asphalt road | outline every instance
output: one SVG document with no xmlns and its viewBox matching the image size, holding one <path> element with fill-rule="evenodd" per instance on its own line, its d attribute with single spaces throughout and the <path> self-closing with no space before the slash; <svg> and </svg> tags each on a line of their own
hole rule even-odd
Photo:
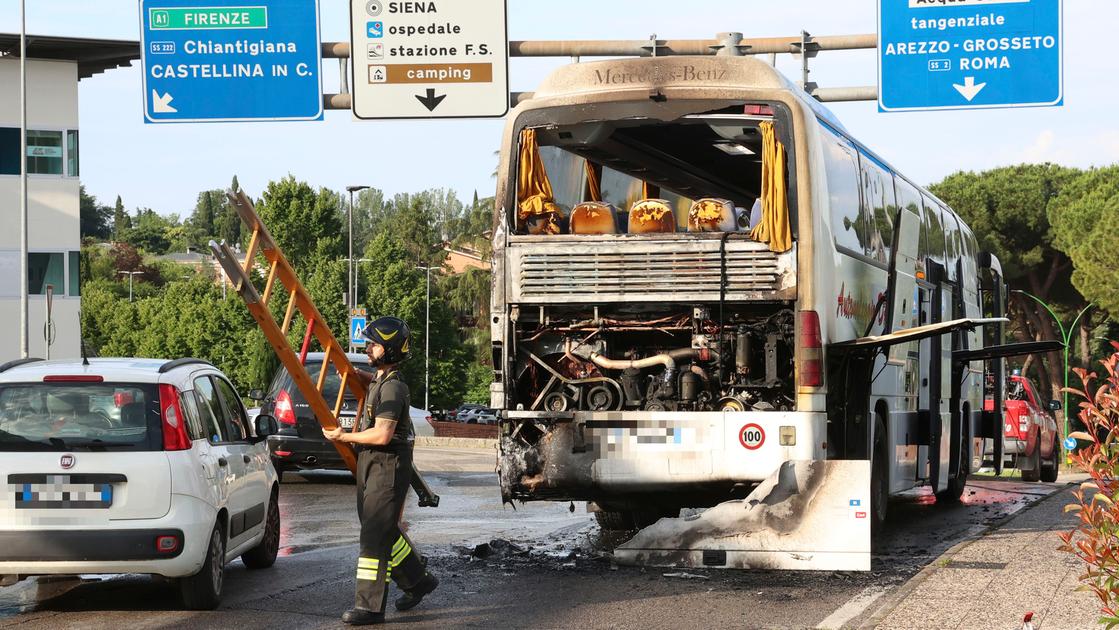
<svg viewBox="0 0 1119 630">
<path fill-rule="evenodd" d="M 890 529 L 878 543 L 870 573 L 694 570 L 678 571 L 614 566 L 608 553 L 619 540 L 602 534 L 581 505 L 545 503 L 511 507 L 501 505 L 490 451 L 432 449 L 417 453 L 417 463 L 431 485 L 443 497 L 440 508 L 418 508 L 413 504 L 405 511 L 410 533 L 441 580 L 440 588 L 417 609 L 390 618 L 398 627 L 582 627 L 673 628 L 696 626 L 737 627 L 838 627 L 864 619 L 885 596 L 953 545 L 1054 491 L 1057 485 L 974 478 L 960 506 L 937 506 L 926 492 L 915 492 L 892 503 Z M 352 604 L 357 533 L 353 478 L 343 473 L 315 473 L 304 476 L 290 475 L 281 492 L 282 556 L 273 569 L 250 572 L 238 560 L 228 568 L 225 599 L 220 610 L 202 613 L 179 611 L 176 591 L 163 581 L 141 576 L 56 581 L 30 580 L 0 590 L 0 627 L 39 628 L 266 628 L 341 627 L 338 616 Z M 476 545 L 491 542 L 488 553 L 474 553 Z"/>
</svg>

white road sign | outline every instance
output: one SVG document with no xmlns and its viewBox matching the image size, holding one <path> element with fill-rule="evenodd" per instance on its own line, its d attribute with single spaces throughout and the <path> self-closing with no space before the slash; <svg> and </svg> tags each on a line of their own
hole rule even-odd
<svg viewBox="0 0 1119 630">
<path fill-rule="evenodd" d="M 360 119 L 498 117 L 505 115 L 509 107 L 507 15 L 505 0 L 440 0 L 418 1 L 351 0 L 351 23 L 352 113 Z"/>
</svg>

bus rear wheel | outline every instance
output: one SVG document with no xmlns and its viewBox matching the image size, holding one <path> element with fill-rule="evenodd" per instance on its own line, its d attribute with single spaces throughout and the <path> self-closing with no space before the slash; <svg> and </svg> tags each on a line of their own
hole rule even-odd
<svg viewBox="0 0 1119 630">
<path fill-rule="evenodd" d="M 968 479 L 970 464 L 970 459 L 968 451 L 968 439 L 966 434 L 961 436 L 959 444 L 959 466 L 956 474 L 948 479 L 946 488 L 935 494 L 937 503 L 946 504 L 954 504 L 960 502 Z"/>
<path fill-rule="evenodd" d="M 879 416 L 875 420 L 874 431 L 873 448 L 871 458 L 871 520 L 872 534 L 878 534 L 884 527 L 888 511 L 888 499 L 889 495 L 886 438 L 886 432 L 884 420 Z"/>
</svg>

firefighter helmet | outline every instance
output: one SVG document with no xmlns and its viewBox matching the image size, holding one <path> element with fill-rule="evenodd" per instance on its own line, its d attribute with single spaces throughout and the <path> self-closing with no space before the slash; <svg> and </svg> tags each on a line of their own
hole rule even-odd
<svg viewBox="0 0 1119 630">
<path fill-rule="evenodd" d="M 363 337 L 370 343 L 381 345 L 384 349 L 383 362 L 387 364 L 394 364 L 402 362 L 409 356 L 410 348 L 410 327 L 402 320 L 395 317 L 381 317 L 368 324 L 362 332 Z"/>
</svg>

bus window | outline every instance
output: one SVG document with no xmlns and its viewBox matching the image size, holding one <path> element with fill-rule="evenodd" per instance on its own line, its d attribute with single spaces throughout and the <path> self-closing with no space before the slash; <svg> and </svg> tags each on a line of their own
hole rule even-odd
<svg viewBox="0 0 1119 630">
<path fill-rule="evenodd" d="M 861 211 L 860 194 L 860 179 L 856 151 L 849 142 L 826 127 L 821 126 L 821 136 L 828 188 L 831 224 L 836 246 L 860 254 L 864 254 L 870 241 L 869 232 L 872 225 Z"/>
<path fill-rule="evenodd" d="M 894 177 L 894 184 L 897 198 L 896 202 L 901 207 L 907 208 L 919 216 L 923 216 L 920 192 L 911 184 L 900 177 Z M 924 270 L 924 260 L 927 255 L 927 244 L 925 240 L 927 233 L 926 225 L 922 219 L 921 231 L 918 242 L 918 258 L 917 263 L 919 270 Z"/>
<path fill-rule="evenodd" d="M 940 206 L 927 197 L 923 197 L 927 242 L 927 255 L 929 259 L 942 265 L 945 265 L 945 250 L 944 246 L 945 238 Z"/>
<path fill-rule="evenodd" d="M 600 188 L 603 202 L 610 203 L 616 207 L 623 219 L 633 205 L 644 198 L 644 188 L 641 180 L 604 166 L 602 172 Z M 664 188 L 659 191 L 659 197 L 669 202 L 673 209 L 679 231 L 686 231 L 688 213 L 693 201 Z M 623 226 L 627 222 L 619 221 Z"/>
<path fill-rule="evenodd" d="M 957 272 L 958 264 L 962 249 L 959 225 L 954 213 L 949 209 L 942 207 L 942 214 L 945 233 L 947 279 L 955 283 L 959 280 Z"/>
<path fill-rule="evenodd" d="M 889 263 L 893 239 L 894 223 L 896 219 L 897 207 L 891 172 L 878 161 L 860 150 L 860 162 L 862 173 L 863 212 L 865 216 L 872 219 L 866 251 L 866 256 L 883 263 Z"/>
<path fill-rule="evenodd" d="M 553 190 L 554 200 L 564 211 L 567 216 L 573 207 L 584 201 L 583 194 L 586 185 L 585 164 L 585 159 L 558 147 L 550 146 L 540 146 L 539 150 L 541 159 Z"/>
</svg>

